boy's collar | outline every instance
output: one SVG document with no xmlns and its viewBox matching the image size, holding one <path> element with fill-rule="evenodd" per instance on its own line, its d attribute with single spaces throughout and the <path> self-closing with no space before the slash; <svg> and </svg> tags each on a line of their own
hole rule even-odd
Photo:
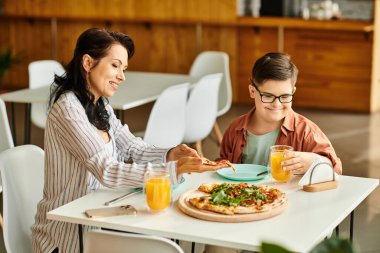
<svg viewBox="0 0 380 253">
<path fill-rule="evenodd" d="M 291 109 L 287 115 L 286 116 L 282 125 L 282 127 L 286 128 L 288 131 L 292 131 L 292 132 L 296 130 L 294 129 L 295 123 L 295 115 L 293 110 Z"/>
<path fill-rule="evenodd" d="M 239 131 L 243 130 L 245 132 L 247 130 L 248 124 L 256 109 L 254 106 L 245 116 L 243 119 L 243 123 L 241 127 L 237 127 L 236 130 Z"/>
</svg>

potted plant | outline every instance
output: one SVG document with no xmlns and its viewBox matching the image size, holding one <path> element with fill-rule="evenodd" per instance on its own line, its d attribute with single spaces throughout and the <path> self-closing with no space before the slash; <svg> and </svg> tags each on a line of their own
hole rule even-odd
<svg viewBox="0 0 380 253">
<path fill-rule="evenodd" d="M 7 70 L 11 68 L 14 64 L 18 63 L 19 61 L 17 58 L 12 56 L 12 50 L 9 48 L 5 49 L 4 51 L 4 49 L 0 51 L 0 94 L 3 88 L 3 78 Z"/>
</svg>

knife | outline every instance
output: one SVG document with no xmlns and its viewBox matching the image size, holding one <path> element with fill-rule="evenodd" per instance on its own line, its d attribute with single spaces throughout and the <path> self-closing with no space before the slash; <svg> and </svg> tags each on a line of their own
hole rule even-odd
<svg viewBox="0 0 380 253">
<path fill-rule="evenodd" d="M 112 204 L 116 203 L 128 197 L 142 192 L 142 188 L 139 188 L 131 192 L 128 192 L 128 193 L 116 198 L 111 200 L 104 203 L 104 205 L 108 206 Z"/>
</svg>

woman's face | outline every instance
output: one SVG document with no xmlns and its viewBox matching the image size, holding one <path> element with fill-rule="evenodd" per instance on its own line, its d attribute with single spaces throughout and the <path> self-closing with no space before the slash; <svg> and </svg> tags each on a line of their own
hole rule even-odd
<svg viewBox="0 0 380 253">
<path fill-rule="evenodd" d="M 113 44 L 110 48 L 106 56 L 100 59 L 98 63 L 95 65 L 96 62 L 90 57 L 90 63 L 91 67 L 88 72 L 87 81 L 90 87 L 90 91 L 95 97 L 96 102 L 101 96 L 108 97 L 113 96 L 121 82 L 125 80 L 124 72 L 128 66 L 128 52 L 126 48 L 119 44 Z M 86 60 L 84 55 L 84 65 L 86 65 Z"/>
<path fill-rule="evenodd" d="M 281 103 L 277 97 L 272 103 L 266 103 L 262 102 L 260 93 L 267 97 L 272 95 L 277 96 L 293 94 L 294 90 L 292 83 L 290 78 L 286 80 L 268 80 L 261 84 L 258 88 L 260 92 L 252 85 L 249 86 L 250 96 L 254 99 L 255 103 L 256 110 L 255 112 L 260 119 L 268 123 L 278 123 L 283 120 L 290 110 L 292 106 L 292 102 L 286 103 Z"/>
</svg>

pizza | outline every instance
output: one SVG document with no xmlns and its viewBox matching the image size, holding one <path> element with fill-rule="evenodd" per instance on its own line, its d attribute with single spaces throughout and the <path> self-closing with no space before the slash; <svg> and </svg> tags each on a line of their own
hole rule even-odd
<svg viewBox="0 0 380 253">
<path fill-rule="evenodd" d="M 228 165 L 233 171 L 234 173 L 238 173 L 237 172 L 232 163 L 228 160 L 223 159 L 223 160 L 216 161 L 212 161 L 208 159 L 203 157 L 202 160 L 203 160 L 203 164 L 213 166 L 217 165 L 224 164 Z"/>
<path fill-rule="evenodd" d="M 270 211 L 287 203 L 287 199 L 285 193 L 281 192 L 280 190 L 262 185 L 258 186 L 253 184 L 243 183 L 234 184 L 228 183 L 213 183 L 211 184 L 202 184 L 198 189 L 202 194 L 199 196 L 188 199 L 188 202 L 197 209 L 204 210 L 227 215 L 261 213 Z"/>
</svg>

